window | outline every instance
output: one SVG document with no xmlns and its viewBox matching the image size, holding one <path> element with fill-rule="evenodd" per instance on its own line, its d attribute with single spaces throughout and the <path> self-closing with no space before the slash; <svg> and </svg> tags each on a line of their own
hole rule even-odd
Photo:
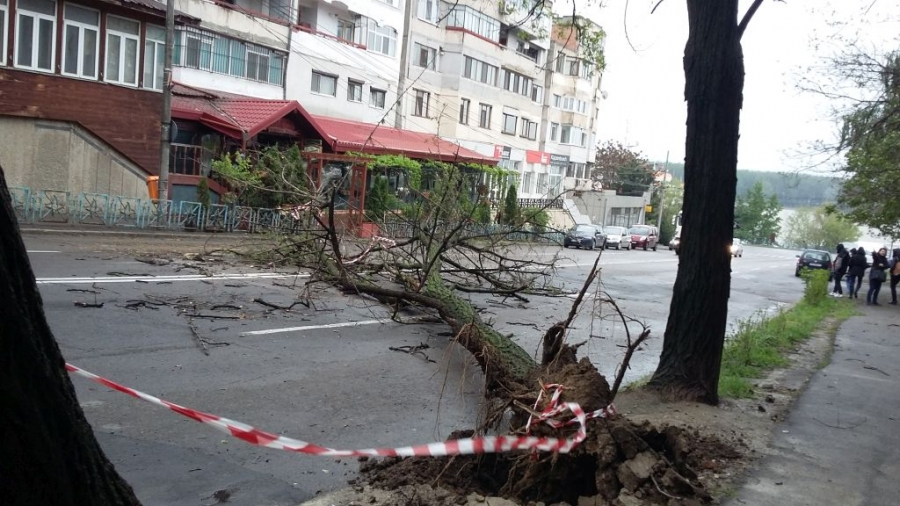
<svg viewBox="0 0 900 506">
<path fill-rule="evenodd" d="M 550 137 L 551 141 L 555 141 L 554 142 L 558 140 L 559 126 L 561 126 L 557 123 L 551 123 L 550 132 Z"/>
<path fill-rule="evenodd" d="M 176 29 L 173 63 L 177 65 L 264 82 L 280 86 L 284 80 L 283 73 L 286 55 L 275 50 L 190 27 Z M 164 33 L 161 28 L 148 26 L 147 35 L 149 42 L 152 33 Z M 145 86 L 149 86 L 147 79 L 148 75 L 148 65 L 152 63 L 152 58 L 148 61 L 149 56 L 145 56 Z M 152 37 L 164 45 L 164 34 Z M 160 55 L 157 72 L 162 73 L 162 59 Z M 150 56 L 151 46 L 147 43 L 144 48 Z M 157 46 L 156 50 L 162 52 L 162 48 Z"/>
<path fill-rule="evenodd" d="M 561 73 L 565 72 L 566 64 L 566 58 L 565 54 L 560 50 L 557 55 L 556 64 L 556 72 Z"/>
<path fill-rule="evenodd" d="M 27 69 L 54 72 L 53 63 L 55 59 L 56 33 L 56 2 L 52 0 L 17 0 L 17 11 L 15 61 L 16 66 Z"/>
<path fill-rule="evenodd" d="M 509 70 L 504 69 L 505 74 L 504 81 L 504 89 L 526 96 L 526 97 L 530 95 L 532 91 L 533 80 L 525 76 Z"/>
<path fill-rule="evenodd" d="M 535 84 L 532 89 L 531 96 L 532 101 L 539 103 L 542 103 L 544 90 L 543 87 Z"/>
<path fill-rule="evenodd" d="M 538 123 L 523 118 L 522 124 L 522 128 L 521 137 L 527 138 L 535 141 L 537 135 Z"/>
<path fill-rule="evenodd" d="M 523 179 L 522 187 L 521 189 L 522 193 L 528 194 L 533 193 L 533 188 L 532 190 L 534 176 L 534 172 L 525 172 Z"/>
<path fill-rule="evenodd" d="M 517 120 L 518 120 L 517 116 L 512 115 L 504 113 L 503 116 L 502 133 L 508 134 L 515 135 L 516 131 Z"/>
<path fill-rule="evenodd" d="M 143 86 L 146 88 L 162 90 L 163 88 L 165 52 L 165 29 L 157 26 L 148 25 L 146 32 Z"/>
<path fill-rule="evenodd" d="M 269 59 L 269 55 L 266 53 L 261 53 L 254 50 L 256 48 L 248 48 L 247 53 L 247 58 L 246 62 L 247 66 L 246 77 L 249 79 L 265 82 L 269 81 L 270 64 Z"/>
<path fill-rule="evenodd" d="M 342 19 L 338 19 L 337 38 L 346 41 L 351 42 L 355 42 L 355 24 L 351 21 L 346 20 Z"/>
<path fill-rule="evenodd" d="M 587 62 L 583 62 L 581 66 L 581 77 L 584 79 L 591 79 L 593 75 L 593 70 L 592 65 Z"/>
<path fill-rule="evenodd" d="M 501 25 L 500 21 L 480 12 L 470 7 L 456 4 L 448 4 L 447 26 L 462 28 L 476 34 L 495 42 L 500 42 L 500 29 Z"/>
<path fill-rule="evenodd" d="M 369 19 L 368 38 L 367 50 L 389 56 L 394 57 L 396 53 L 396 41 L 397 35 L 395 30 L 388 26 L 379 27 L 374 20 Z"/>
<path fill-rule="evenodd" d="M 419 19 L 433 23 L 437 23 L 438 17 L 438 5 L 437 0 L 418 0 L 418 11 L 417 15 Z"/>
<path fill-rule="evenodd" d="M 582 129 L 580 134 L 581 136 L 579 145 L 582 147 L 586 147 L 588 142 L 588 137 L 589 137 L 587 132 L 583 130 Z"/>
<path fill-rule="evenodd" d="M 6 61 L 7 27 L 8 9 L 7 0 L 0 0 L 0 65 L 5 65 Z"/>
<path fill-rule="evenodd" d="M 138 69 L 140 26 L 140 22 L 108 15 L 106 30 L 107 34 L 106 45 L 106 69 L 105 80 L 109 82 L 133 86 L 137 86 L 138 78 Z"/>
<path fill-rule="evenodd" d="M 379 1 L 388 5 L 394 6 L 395 5 L 394 0 L 379 0 Z"/>
<path fill-rule="evenodd" d="M 370 88 L 370 106 L 380 109 L 384 109 L 386 100 L 386 91 L 378 89 Z"/>
<path fill-rule="evenodd" d="M 572 125 L 562 125 L 560 137 L 560 144 L 570 144 L 572 140 Z"/>
<path fill-rule="evenodd" d="M 497 67 L 486 63 L 468 56 L 466 56 L 464 62 L 463 76 L 489 85 L 496 86 L 497 73 L 498 69 Z"/>
<path fill-rule="evenodd" d="M 548 173 L 539 173 L 537 179 L 537 186 L 536 193 L 546 193 L 549 188 L 548 185 Z"/>
<path fill-rule="evenodd" d="M 347 92 L 347 100 L 353 102 L 362 102 L 363 84 L 362 82 L 353 80 L 354 79 L 348 79 Z"/>
<path fill-rule="evenodd" d="M 470 100 L 463 98 L 460 103 L 459 114 L 459 124 L 467 125 L 469 120 Z"/>
<path fill-rule="evenodd" d="M 534 61 L 536 64 L 540 64 L 540 55 L 542 51 L 541 49 L 532 45 L 527 41 L 517 40 L 517 53 L 529 59 Z"/>
<path fill-rule="evenodd" d="M 479 125 L 481 128 L 485 128 L 490 129 L 492 109 L 491 105 L 481 103 L 480 106 Z"/>
<path fill-rule="evenodd" d="M 567 73 L 572 76 L 579 76 L 580 61 L 577 59 L 571 58 L 573 59 L 569 59 L 567 67 L 568 71 Z"/>
<path fill-rule="evenodd" d="M 415 116 L 424 117 L 428 117 L 429 109 L 430 93 L 422 90 L 415 90 L 415 106 L 413 114 Z"/>
<path fill-rule="evenodd" d="M 312 73 L 311 91 L 313 92 L 324 95 L 336 96 L 336 88 L 337 78 L 334 76 L 314 71 Z"/>
<path fill-rule="evenodd" d="M 292 14 L 291 11 L 291 4 L 290 0 L 269 0 L 268 5 L 268 14 L 270 17 L 284 21 L 291 21 Z"/>
<path fill-rule="evenodd" d="M 437 50 L 434 48 L 416 43 L 414 45 L 413 59 L 414 65 L 431 70 L 435 70 L 437 61 Z"/>
<path fill-rule="evenodd" d="M 96 79 L 99 48 L 99 26 L 100 16 L 98 11 L 88 9 L 72 4 L 65 4 L 64 20 L 63 74 L 72 76 Z"/>
</svg>

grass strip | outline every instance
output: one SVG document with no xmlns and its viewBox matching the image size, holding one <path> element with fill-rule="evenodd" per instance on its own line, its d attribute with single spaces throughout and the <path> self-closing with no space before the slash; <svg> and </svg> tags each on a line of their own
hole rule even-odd
<svg viewBox="0 0 900 506">
<path fill-rule="evenodd" d="M 791 308 L 780 312 L 770 319 L 761 314 L 738 323 L 738 329 L 734 336 L 725 343 L 718 389 L 720 397 L 741 398 L 753 397 L 752 380 L 762 377 L 768 371 L 788 364 L 787 354 L 797 348 L 800 343 L 807 339 L 818 329 L 826 318 L 839 323 L 857 313 L 856 308 L 843 299 L 834 299 L 827 297 L 828 279 L 825 270 L 805 275 L 806 287 L 804 299 Z"/>
</svg>

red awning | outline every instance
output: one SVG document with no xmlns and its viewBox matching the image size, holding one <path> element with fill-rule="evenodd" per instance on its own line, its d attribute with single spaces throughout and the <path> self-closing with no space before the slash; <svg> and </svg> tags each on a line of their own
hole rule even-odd
<svg viewBox="0 0 900 506">
<path fill-rule="evenodd" d="M 293 113 L 298 114 L 306 124 L 322 138 L 328 142 L 329 137 L 316 121 L 297 101 L 283 100 L 269 100 L 221 92 L 217 92 L 190 87 L 176 83 L 173 89 L 172 100 L 172 118 L 196 121 L 232 138 L 247 141 L 283 118 Z"/>
<path fill-rule="evenodd" d="M 386 126 L 320 116 L 314 116 L 315 121 L 321 126 L 332 141 L 332 145 L 336 153 L 351 152 L 360 152 L 374 154 L 398 154 L 418 159 L 429 159 L 447 162 L 476 163 L 490 165 L 497 165 L 499 159 L 492 156 L 484 155 L 432 134 L 404 130 Z"/>
</svg>

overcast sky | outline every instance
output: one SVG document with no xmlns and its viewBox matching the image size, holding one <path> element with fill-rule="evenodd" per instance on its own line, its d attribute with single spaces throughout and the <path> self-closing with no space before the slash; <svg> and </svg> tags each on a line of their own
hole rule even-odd
<svg viewBox="0 0 900 506">
<path fill-rule="evenodd" d="M 895 43 L 898 30 L 895 11 L 900 11 L 899 0 L 788 0 L 784 2 L 765 0 L 742 39 L 745 58 L 745 81 L 738 168 L 753 170 L 801 170 L 809 166 L 809 159 L 799 154 L 809 152 L 808 143 L 832 136 L 835 130 L 829 115 L 829 103 L 821 97 L 799 91 L 797 84 L 824 55 L 831 54 L 840 44 L 833 36 L 854 34 L 862 27 L 864 36 L 882 48 Z M 658 0 L 607 0 L 604 8 L 590 7 L 582 11 L 603 26 L 607 33 L 607 66 L 602 86 L 609 96 L 600 106 L 600 141 L 617 140 L 643 152 L 651 160 L 665 160 L 668 151 L 671 162 L 684 162 L 686 105 L 683 96 L 684 79 L 682 59 L 688 29 L 686 0 L 664 0 L 653 15 L 649 12 Z M 741 0 L 741 16 L 751 1 Z M 625 25 L 634 50 L 625 38 Z M 834 20 L 840 20 L 843 26 L 834 26 Z"/>
</svg>

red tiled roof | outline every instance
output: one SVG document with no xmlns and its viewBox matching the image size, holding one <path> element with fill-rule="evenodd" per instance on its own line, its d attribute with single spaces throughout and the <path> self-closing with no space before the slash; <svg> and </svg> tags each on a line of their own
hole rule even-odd
<svg viewBox="0 0 900 506">
<path fill-rule="evenodd" d="M 343 152 L 354 151 L 383 154 L 388 153 L 405 155 L 411 158 L 434 159 L 449 162 L 479 163 L 495 165 L 499 159 L 484 155 L 432 134 L 403 130 L 383 125 L 379 125 L 321 116 L 313 116 L 332 140 L 335 152 Z"/>
<path fill-rule="evenodd" d="M 327 135 L 308 112 L 296 101 L 263 99 L 201 89 L 175 83 L 172 95 L 172 117 L 197 121 L 217 131 L 237 139 L 248 140 L 294 111 L 302 116 L 323 139 L 328 139 Z"/>
</svg>

